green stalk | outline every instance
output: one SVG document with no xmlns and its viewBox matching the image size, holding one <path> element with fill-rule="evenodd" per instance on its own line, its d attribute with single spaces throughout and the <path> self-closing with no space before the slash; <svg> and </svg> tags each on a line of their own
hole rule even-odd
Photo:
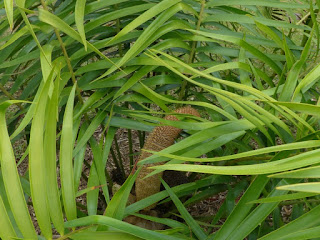
<svg viewBox="0 0 320 240">
<path fill-rule="evenodd" d="M 130 165 L 130 169 L 131 171 L 134 164 L 133 158 L 133 154 L 132 139 L 132 134 L 131 129 L 128 129 L 128 135 L 129 147 L 129 151 Z"/>
<path fill-rule="evenodd" d="M 117 169 L 119 170 L 122 176 L 122 180 L 126 179 L 125 178 L 125 177 L 124 173 L 123 173 L 119 163 L 112 147 L 110 148 L 110 152 L 112 156 Z"/>
<path fill-rule="evenodd" d="M 11 100 L 15 100 L 15 98 L 6 90 L 2 84 L 0 84 L 0 90 Z"/>
<path fill-rule="evenodd" d="M 125 178 L 125 173 L 123 163 L 123 159 L 122 159 L 120 150 L 117 140 L 117 138 L 116 135 L 114 140 L 117 153 L 119 157 L 119 161 L 121 170 L 123 173 L 123 174 Z"/>
<path fill-rule="evenodd" d="M 13 96 L 13 95 L 8 92 L 1 83 L 0 85 L 0 89 L 4 94 L 5 95 L 11 100 L 16 100 Z M 25 109 L 21 106 L 21 105 L 20 103 L 16 103 L 17 105 L 20 109 L 21 110 Z"/>
<path fill-rule="evenodd" d="M 87 182 L 88 182 L 88 178 L 82 171 L 81 175 L 83 179 Z"/>
<path fill-rule="evenodd" d="M 113 181 L 108 172 L 106 168 L 105 171 L 105 172 L 107 180 L 109 184 L 108 185 L 109 190 L 111 190 L 113 185 Z"/>
<path fill-rule="evenodd" d="M 131 171 L 134 164 L 133 153 L 132 135 L 131 129 L 128 129 L 128 136 L 129 150 L 130 166 L 130 171 Z M 127 101 L 126 106 L 129 110 L 129 104 Z"/>
<path fill-rule="evenodd" d="M 141 150 L 143 148 L 144 142 L 144 136 L 142 132 L 140 131 L 138 131 L 139 142 L 140 148 Z"/>
</svg>

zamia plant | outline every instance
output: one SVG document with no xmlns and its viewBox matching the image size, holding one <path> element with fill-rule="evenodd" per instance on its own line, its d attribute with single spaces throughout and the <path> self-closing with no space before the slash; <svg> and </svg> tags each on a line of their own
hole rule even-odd
<svg viewBox="0 0 320 240">
<path fill-rule="evenodd" d="M 319 236 L 319 149 L 319 69 L 319 16 L 320 1 L 266 0 L 259 1 L 183 0 L 111 0 L 107 1 L 79 0 L 51 1 L 25 0 L 0 0 L 0 239 L 172 239 L 311 239 Z M 189 172 L 189 182 L 171 187 L 161 178 L 162 190 L 127 206 L 127 202 L 143 165 L 152 167 L 149 176 L 168 170 Z M 145 157 L 134 167 L 133 139 L 136 132 L 142 148 L 145 134 L 160 125 L 183 130 L 176 143 L 163 149 L 143 149 Z M 210 201 L 221 192 L 225 196 L 214 214 L 205 216 L 190 211 L 188 207 L 204 200 Z M 129 215 L 165 225 L 162 231 L 148 230 L 123 221 Z M 128 129 L 129 155 L 130 163 L 126 163 L 121 156 L 117 129 Z M 162 117 L 183 106 L 191 106 L 199 112 L 200 117 L 182 115 L 177 122 Z M 169 201 L 175 208 L 167 208 L 162 217 L 146 215 L 139 211 L 155 205 L 162 206 Z M 108 161 L 114 161 L 115 168 L 123 183 L 116 193 L 110 193 L 113 183 L 110 167 L 106 168 Z M 285 205 L 293 207 L 287 219 L 282 217 Z M 90 152 L 94 160 L 88 161 L 85 152 Z M 79 203 L 79 196 L 85 196 L 86 204 Z M 17 153 L 23 149 L 22 157 Z M 125 171 L 125 164 L 131 171 Z M 79 187 L 83 182 L 87 187 Z"/>
</svg>

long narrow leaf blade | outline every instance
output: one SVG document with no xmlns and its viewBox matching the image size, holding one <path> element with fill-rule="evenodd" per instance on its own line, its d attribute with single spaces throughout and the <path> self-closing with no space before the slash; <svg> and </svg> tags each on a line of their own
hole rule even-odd
<svg viewBox="0 0 320 240">
<path fill-rule="evenodd" d="M 87 45 L 83 20 L 84 22 L 84 14 L 85 10 L 86 0 L 78 0 L 76 1 L 75 10 L 75 22 L 81 38 L 84 45 L 86 52 L 87 50 Z"/>
<path fill-rule="evenodd" d="M 74 183 L 72 160 L 73 142 L 72 136 L 73 126 L 73 110 L 74 100 L 76 85 L 74 85 L 69 96 L 65 111 L 62 128 L 60 147 L 60 165 L 61 187 L 62 197 L 65 211 L 67 219 L 70 220 L 74 219 L 77 217 L 75 196 Z"/>
<path fill-rule="evenodd" d="M 47 238 L 52 238 L 52 233 L 50 217 L 48 204 L 47 195 L 45 194 L 47 190 L 45 173 L 46 171 L 44 157 L 44 129 L 45 121 L 46 105 L 48 97 L 49 89 L 53 73 L 53 69 L 50 74 L 49 78 L 45 84 L 43 89 L 40 95 L 39 100 L 36 104 L 36 108 L 32 123 L 30 135 L 29 156 L 29 169 L 30 183 L 31 193 L 33 205 L 42 234 Z"/>
<path fill-rule="evenodd" d="M 50 214 L 52 221 L 55 226 L 56 230 L 62 235 L 64 234 L 63 218 L 62 209 L 60 201 L 60 196 L 57 181 L 56 152 L 56 127 L 58 106 L 59 88 L 59 80 L 60 82 L 59 75 L 56 80 L 54 90 L 51 98 L 48 104 L 48 112 L 46 118 L 46 123 L 47 123 L 45 131 L 44 148 L 46 159 L 46 167 L 47 191 L 47 195 L 49 203 L 49 208 Z"/>
<path fill-rule="evenodd" d="M 12 102 L 5 102 L 0 105 L 0 140 L 1 166 L 1 170 L 3 177 L 6 191 L 10 206 L 14 216 L 16 222 L 20 230 L 25 238 L 36 238 L 37 236 L 28 211 L 20 181 L 18 173 L 15 162 L 15 158 L 9 136 L 7 131 L 7 127 L 5 117 L 5 111 L 8 106 L 12 104 Z"/>
<path fill-rule="evenodd" d="M 200 240 L 208 238 L 206 234 L 199 225 L 192 217 L 190 214 L 183 205 L 182 203 L 172 190 L 168 185 L 166 182 L 161 179 L 161 181 L 171 198 L 174 203 L 184 219 L 187 223 L 196 236 L 197 236 Z"/>
<path fill-rule="evenodd" d="M 1 225 L 0 232 L 0 238 L 4 239 L 2 240 L 7 240 L 11 239 L 16 238 L 16 234 L 13 228 L 6 210 L 1 196 L 0 197 L 0 227 Z"/>
</svg>

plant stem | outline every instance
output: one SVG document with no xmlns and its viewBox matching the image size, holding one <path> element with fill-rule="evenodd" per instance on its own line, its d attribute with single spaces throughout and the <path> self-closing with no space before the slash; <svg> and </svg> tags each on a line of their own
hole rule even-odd
<svg viewBox="0 0 320 240">
<path fill-rule="evenodd" d="M 133 149 L 132 138 L 132 134 L 131 129 L 128 128 L 128 138 L 129 150 L 130 166 L 130 171 L 131 171 L 134 164 L 133 157 Z M 129 104 L 130 103 L 126 102 L 126 106 L 129 110 Z"/>
<path fill-rule="evenodd" d="M 131 129 L 128 129 L 128 134 L 129 150 L 130 165 L 130 169 L 131 171 L 134 163 L 133 158 L 133 153 L 132 138 L 132 134 Z"/>
<path fill-rule="evenodd" d="M 13 95 L 8 92 L 1 83 L 0 85 L 0 89 L 4 94 L 5 95 L 11 100 L 16 100 L 13 96 Z M 17 106 L 21 109 L 19 110 L 23 110 L 24 109 L 19 102 L 18 104 L 17 102 Z"/>
<path fill-rule="evenodd" d="M 117 169 L 118 169 L 121 174 L 122 179 L 120 180 L 124 180 L 125 178 L 125 176 L 121 168 L 116 156 L 114 151 L 112 147 L 110 148 L 110 152 L 112 156 Z"/>
<path fill-rule="evenodd" d="M 123 174 L 125 178 L 125 173 L 123 163 L 123 161 L 120 150 L 117 140 L 117 139 L 116 135 L 114 140 L 117 153 L 119 157 L 119 161 L 121 170 L 123 173 Z"/>
</svg>

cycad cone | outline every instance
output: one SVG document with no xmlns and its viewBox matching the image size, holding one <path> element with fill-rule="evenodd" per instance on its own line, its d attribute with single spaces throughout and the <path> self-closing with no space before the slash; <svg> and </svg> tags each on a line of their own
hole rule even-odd
<svg viewBox="0 0 320 240">
<path fill-rule="evenodd" d="M 172 145 L 175 139 L 179 134 L 183 130 L 178 128 L 170 126 L 159 126 L 155 127 L 148 137 L 143 148 L 143 149 L 155 151 L 160 151 Z M 148 168 L 151 166 L 158 165 L 157 164 L 145 164 L 142 168 L 136 180 L 135 184 L 136 196 L 136 200 L 138 201 L 159 192 L 161 183 L 159 178 L 162 177 L 162 172 L 149 177 L 143 180 L 143 178 L 154 170 Z M 175 113 L 188 114 L 200 117 L 198 111 L 190 107 L 183 107 L 176 110 L 175 109 Z M 153 154 L 144 151 L 140 156 L 139 161 L 145 159 Z M 164 119 L 173 121 L 177 121 L 179 120 L 176 116 L 168 115 Z M 149 210 L 155 207 L 157 203 L 156 203 L 144 209 L 145 210 Z"/>
</svg>

